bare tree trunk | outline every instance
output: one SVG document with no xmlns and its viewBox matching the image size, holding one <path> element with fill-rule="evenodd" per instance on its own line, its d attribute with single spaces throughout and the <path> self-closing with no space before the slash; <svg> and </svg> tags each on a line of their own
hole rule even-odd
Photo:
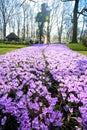
<svg viewBox="0 0 87 130">
<path fill-rule="evenodd" d="M 64 16 L 64 10 L 65 12 L 64 8 L 63 11 L 61 15 L 62 15 L 62 18 L 60 24 L 60 28 L 59 26 L 59 22 L 58 24 L 59 21 L 57 17 L 57 26 L 58 36 L 58 40 L 60 44 L 62 39 L 63 28 Z"/>
<path fill-rule="evenodd" d="M 0 19 L 0 38 L 1 40 L 3 38 L 3 34 L 2 36 L 3 32 L 2 21 Z"/>
<path fill-rule="evenodd" d="M 29 37 L 29 22 L 28 15 L 28 11 L 27 13 L 27 23 L 26 28 L 27 40 Z"/>
<path fill-rule="evenodd" d="M 10 2 L 9 0 L 0 0 L 0 11 L 1 11 L 1 15 L 2 15 L 2 21 L 3 21 L 3 40 L 6 40 L 6 27 L 7 27 L 7 25 L 11 17 L 12 17 L 15 8 L 15 6 L 14 6 L 14 0 Z M 12 4 L 9 6 L 10 3 Z M 12 2 L 12 3 L 11 2 Z"/>
<path fill-rule="evenodd" d="M 50 43 L 50 31 L 49 26 L 49 22 L 48 20 L 47 32 L 47 43 Z"/>
<path fill-rule="evenodd" d="M 18 19 L 17 22 L 17 34 L 19 38 L 20 36 L 20 19 Z"/>
<path fill-rule="evenodd" d="M 73 32 L 72 41 L 73 43 L 77 43 L 77 29 L 78 17 L 77 19 L 78 8 L 79 0 L 75 0 L 75 3 L 73 15 Z"/>
<path fill-rule="evenodd" d="M 4 20 L 3 27 L 3 38 L 5 42 L 6 39 L 6 24 Z"/>
<path fill-rule="evenodd" d="M 85 18 L 83 18 L 83 24 L 80 36 L 80 41 L 81 41 L 84 29 L 85 22 Z"/>
<path fill-rule="evenodd" d="M 42 42 L 43 30 L 43 24 L 45 23 L 42 22 L 39 28 L 40 34 L 40 44 Z"/>
<path fill-rule="evenodd" d="M 13 19 L 12 27 L 14 34 L 15 32 L 15 19 Z"/>
<path fill-rule="evenodd" d="M 27 22 L 27 30 L 26 28 L 27 39 L 29 38 L 29 24 Z"/>
<path fill-rule="evenodd" d="M 23 9 L 24 16 L 23 25 L 23 40 L 25 40 L 25 11 L 27 10 Z"/>
</svg>

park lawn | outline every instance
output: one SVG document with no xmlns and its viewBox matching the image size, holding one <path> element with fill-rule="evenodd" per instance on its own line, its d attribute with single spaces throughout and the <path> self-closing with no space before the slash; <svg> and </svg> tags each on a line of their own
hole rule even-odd
<svg viewBox="0 0 87 130">
<path fill-rule="evenodd" d="M 11 51 L 15 50 L 17 48 L 0 48 L 0 55 L 4 54 Z"/>
<path fill-rule="evenodd" d="M 22 48 L 28 46 L 26 45 L 21 45 L 9 44 L 0 43 L 0 55 L 4 54 L 8 52 L 10 52 L 17 49 Z"/>
<path fill-rule="evenodd" d="M 77 51 L 77 52 L 87 56 L 87 51 Z"/>
<path fill-rule="evenodd" d="M 67 44 L 66 46 L 75 51 L 77 51 L 77 52 L 87 56 L 87 47 L 86 47 L 81 43 L 76 44 L 78 43 L 70 43 L 72 44 Z"/>
<path fill-rule="evenodd" d="M 22 48 L 28 46 L 26 45 L 20 45 L 12 44 L 8 44 L 0 43 L 0 55 L 4 54 L 8 52 L 10 52 L 17 49 Z M 66 46 L 75 51 L 77 51 L 77 52 L 87 56 L 87 47 L 86 47 L 81 43 L 77 44 L 76 42 L 76 44 L 70 43 L 72 44 L 66 44 Z"/>
<path fill-rule="evenodd" d="M 87 47 L 82 44 L 83 43 L 77 43 L 79 44 L 75 43 L 69 43 L 71 44 L 67 44 L 67 48 L 68 47 L 73 50 L 80 51 L 87 51 Z"/>
</svg>

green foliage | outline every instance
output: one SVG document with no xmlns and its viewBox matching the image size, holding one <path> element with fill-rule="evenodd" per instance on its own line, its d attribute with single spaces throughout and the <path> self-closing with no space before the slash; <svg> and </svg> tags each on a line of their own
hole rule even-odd
<svg viewBox="0 0 87 130">
<path fill-rule="evenodd" d="M 8 91 L 8 97 L 10 97 L 14 99 L 16 95 L 16 93 L 13 89 L 10 89 L 9 93 Z"/>
<path fill-rule="evenodd" d="M 23 88 L 22 87 L 22 91 L 25 93 L 23 94 L 27 94 L 29 85 L 27 84 L 25 84 Z"/>
<path fill-rule="evenodd" d="M 9 114 L 8 113 L 6 122 L 2 130 L 18 130 L 19 123 L 18 125 L 16 118 L 13 116 Z"/>
<path fill-rule="evenodd" d="M 19 124 L 18 125 L 17 120 L 15 116 L 13 116 L 9 113 L 3 114 L 2 110 L 0 108 L 0 130 L 18 130 Z M 6 120 L 4 125 L 1 125 L 1 119 L 3 118 L 6 117 Z M 4 109 L 4 106 L 3 107 Z"/>
</svg>

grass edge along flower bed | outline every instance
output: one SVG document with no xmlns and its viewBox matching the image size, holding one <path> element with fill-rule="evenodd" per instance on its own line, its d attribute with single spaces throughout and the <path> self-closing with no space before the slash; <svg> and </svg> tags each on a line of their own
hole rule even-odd
<svg viewBox="0 0 87 130">
<path fill-rule="evenodd" d="M 86 115 L 87 109 L 87 57 L 79 54 L 71 50 L 64 45 L 56 44 L 55 45 L 51 44 L 52 45 L 40 45 L 28 47 L 11 52 L 4 55 L 0 57 L 0 129 L 5 130 L 61 130 L 87 130 L 87 113 Z"/>
</svg>

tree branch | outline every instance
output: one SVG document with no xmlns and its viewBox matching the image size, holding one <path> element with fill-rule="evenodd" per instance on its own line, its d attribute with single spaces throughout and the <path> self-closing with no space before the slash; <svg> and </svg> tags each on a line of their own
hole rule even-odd
<svg viewBox="0 0 87 130">
<path fill-rule="evenodd" d="M 20 7 L 27 1 L 25 0 L 21 3 Z M 31 2 L 37 3 L 37 2 L 33 0 L 28 0 Z"/>
<path fill-rule="evenodd" d="M 72 1 L 76 1 L 74 0 L 60 0 L 63 2 Z"/>
<path fill-rule="evenodd" d="M 77 13 L 79 14 L 78 17 L 81 15 L 87 16 L 87 15 L 83 13 L 86 12 L 87 12 L 87 8 L 83 8 L 80 12 Z"/>
</svg>

